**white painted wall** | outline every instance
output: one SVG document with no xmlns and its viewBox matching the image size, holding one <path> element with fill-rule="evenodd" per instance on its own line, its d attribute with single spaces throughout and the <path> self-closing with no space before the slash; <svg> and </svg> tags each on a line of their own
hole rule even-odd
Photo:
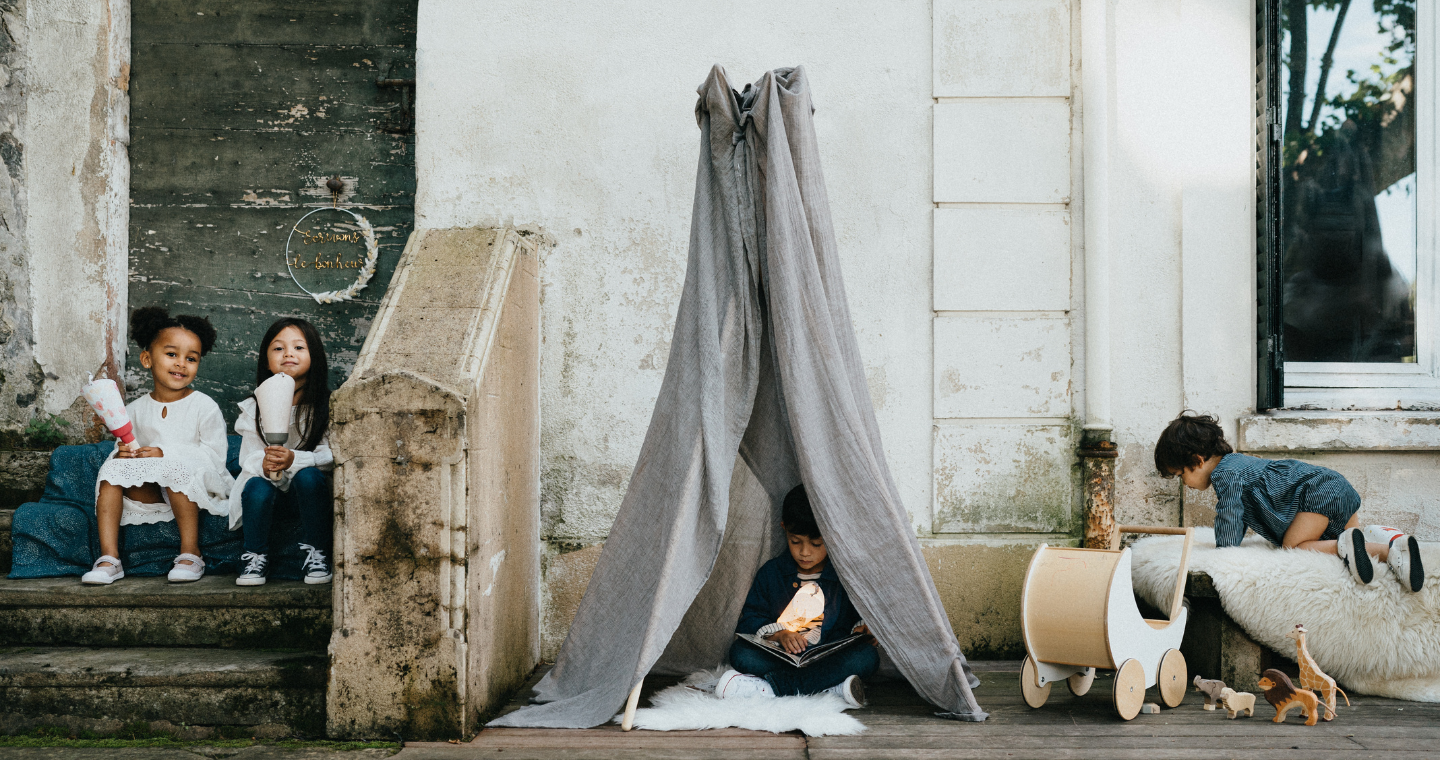
<svg viewBox="0 0 1440 760">
<path fill-rule="evenodd" d="M 75 406 L 87 375 L 109 367 L 113 377 L 123 358 L 128 279 L 128 100 L 130 8 L 128 0 L 28 0 L 24 28 L 27 35 L 26 109 L 18 136 L 23 148 L 24 179 L 27 193 L 25 229 L 33 358 L 45 375 L 40 403 L 44 412 L 58 413 Z"/>
<path fill-rule="evenodd" d="M 619 504 L 661 380 L 684 264 L 697 152 L 693 90 L 716 61 L 744 81 L 771 67 L 804 62 L 814 83 L 819 132 L 855 321 L 890 460 L 917 529 L 939 543 L 1029 541 L 1070 531 L 1079 504 L 1073 447 L 1089 403 L 1101 407 L 1121 448 L 1116 499 L 1122 522 L 1167 524 L 1208 522 L 1210 500 L 1154 473 L 1152 445 L 1165 424 L 1185 407 L 1218 415 L 1233 439 L 1238 419 L 1254 410 L 1254 321 L 1253 0 L 935 0 L 929 3 L 801 2 L 772 17 L 773 5 L 745 0 L 719 8 L 638 0 L 610 4 L 421 1 L 417 221 L 427 228 L 511 222 L 541 226 L 559 241 L 544 263 L 543 447 L 546 533 L 554 540 L 584 542 L 603 538 Z M 1440 507 L 1428 506 L 1430 454 L 1373 452 L 1324 454 L 1341 471 L 1362 482 L 1375 514 L 1422 532 L 1440 530 Z M 1087 325 L 1086 283 L 1110 295 L 1099 321 Z M 1109 381 L 1085 388 L 1091 371 Z"/>
<path fill-rule="evenodd" d="M 892 470 L 919 530 L 929 529 L 931 492 L 931 11 L 929 2 L 737 2 L 715 5 L 634 1 L 612 3 L 422 0 L 418 32 L 417 226 L 434 228 L 511 222 L 541 226 L 558 241 L 543 263 L 542 443 L 545 533 L 556 540 L 591 541 L 605 536 L 628 482 L 662 377 L 685 266 L 699 139 L 694 115 L 695 89 L 718 62 L 738 81 L 753 81 L 768 69 L 805 63 L 814 86 L 815 119 L 855 325 Z"/>
</svg>

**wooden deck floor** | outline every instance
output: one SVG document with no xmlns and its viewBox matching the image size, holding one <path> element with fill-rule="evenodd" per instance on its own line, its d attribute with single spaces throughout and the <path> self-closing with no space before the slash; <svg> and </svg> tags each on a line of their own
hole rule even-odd
<svg viewBox="0 0 1440 760">
<path fill-rule="evenodd" d="M 1223 710 L 1205 712 L 1201 696 L 1191 690 L 1180 707 L 1125 722 L 1116 716 L 1111 705 L 1109 673 L 1102 673 L 1087 696 L 1075 698 L 1061 684 L 1053 689 L 1048 705 L 1033 711 L 1019 699 L 1017 662 L 974 663 L 983 683 L 976 696 L 992 717 L 984 723 L 961 723 L 933 718 L 933 710 L 904 683 L 875 683 L 870 687 L 871 706 L 853 713 L 869 730 L 855 737 L 806 737 L 796 734 L 778 735 L 732 729 L 694 732 L 622 732 L 615 726 L 587 730 L 494 729 L 482 731 L 470 745 L 411 744 L 395 757 L 407 760 L 548 760 L 555 758 L 590 760 L 673 758 L 680 760 L 867 760 L 874 758 L 966 760 L 976 758 L 1011 760 L 1140 760 L 1245 758 L 1290 760 L 1440 758 L 1440 705 L 1352 695 L 1352 707 L 1341 706 L 1337 720 L 1308 727 L 1292 713 L 1286 724 L 1273 724 L 1274 710 L 1259 696 L 1255 718 L 1228 719 Z"/>
</svg>

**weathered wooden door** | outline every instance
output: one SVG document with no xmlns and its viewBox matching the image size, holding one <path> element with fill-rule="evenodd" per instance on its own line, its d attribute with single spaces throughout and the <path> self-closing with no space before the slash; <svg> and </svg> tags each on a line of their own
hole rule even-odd
<svg viewBox="0 0 1440 760">
<path fill-rule="evenodd" d="M 330 355 L 332 388 L 348 376 L 413 223 L 414 174 L 413 99 L 416 0 L 244 0 L 134 0 L 132 14 L 130 271 L 130 306 L 168 305 L 173 312 L 207 315 L 220 333 L 215 350 L 203 361 L 195 387 L 215 397 L 232 421 L 235 403 L 250 393 L 261 334 L 277 317 L 298 315 L 317 324 Z M 307 211 L 333 203 L 326 181 L 339 174 L 345 184 L 338 202 L 363 216 L 374 227 L 380 248 L 377 274 L 355 301 L 321 305 L 301 291 L 342 289 L 357 277 L 355 268 L 297 269 L 294 280 L 287 271 L 285 249 L 290 230 Z M 151 385 L 131 347 L 126 381 L 136 390 Z"/>
</svg>

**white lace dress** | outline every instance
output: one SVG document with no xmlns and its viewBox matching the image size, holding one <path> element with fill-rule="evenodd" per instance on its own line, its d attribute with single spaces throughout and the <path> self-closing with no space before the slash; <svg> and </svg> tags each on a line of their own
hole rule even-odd
<svg viewBox="0 0 1440 760">
<path fill-rule="evenodd" d="M 154 400 L 149 393 L 127 404 L 126 409 L 134 428 L 135 447 L 159 447 L 163 453 L 162 457 L 119 459 L 113 451 L 101 468 L 97 480 L 97 497 L 102 481 L 127 488 L 152 483 L 184 494 L 201 509 L 216 515 L 228 516 L 229 498 L 233 480 L 225 465 L 228 444 L 223 416 L 215 401 L 201 392 L 195 391 L 179 401 L 163 403 Z M 146 524 L 174 520 L 167 494 L 165 503 L 147 504 L 124 498 L 121 525 Z"/>
</svg>

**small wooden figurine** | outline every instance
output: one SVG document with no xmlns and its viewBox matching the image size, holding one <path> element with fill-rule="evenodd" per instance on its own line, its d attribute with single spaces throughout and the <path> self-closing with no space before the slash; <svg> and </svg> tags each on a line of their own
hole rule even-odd
<svg viewBox="0 0 1440 760">
<path fill-rule="evenodd" d="M 1206 710 L 1215 710 L 1217 702 L 1220 700 L 1221 691 L 1227 687 L 1222 681 L 1205 679 L 1198 675 L 1193 679 L 1193 683 L 1197 691 L 1205 694 L 1205 701 L 1203 707 Z"/>
<path fill-rule="evenodd" d="M 1296 625 L 1295 629 L 1285 636 L 1296 641 L 1297 649 L 1296 661 L 1299 665 L 1299 680 L 1302 687 L 1314 690 L 1323 698 L 1329 710 L 1324 720 L 1332 720 L 1337 707 L 1336 692 L 1344 696 L 1347 706 L 1349 706 L 1348 696 L 1337 685 L 1333 678 L 1322 672 L 1309 653 L 1306 644 L 1306 630 L 1303 625 Z"/>
<path fill-rule="evenodd" d="M 1278 710 L 1273 722 L 1278 723 L 1284 722 L 1287 712 L 1294 707 L 1300 707 L 1306 716 L 1305 725 L 1312 726 L 1316 724 L 1322 704 L 1314 692 L 1306 689 L 1297 689 L 1287 675 L 1277 669 L 1266 669 L 1258 683 L 1259 687 L 1263 689 L 1267 701 Z"/>
<path fill-rule="evenodd" d="M 1255 695 L 1247 692 L 1239 692 L 1227 687 L 1221 690 L 1220 700 L 1226 710 L 1228 718 L 1234 719 L 1243 711 L 1247 717 L 1253 717 Z"/>
</svg>

